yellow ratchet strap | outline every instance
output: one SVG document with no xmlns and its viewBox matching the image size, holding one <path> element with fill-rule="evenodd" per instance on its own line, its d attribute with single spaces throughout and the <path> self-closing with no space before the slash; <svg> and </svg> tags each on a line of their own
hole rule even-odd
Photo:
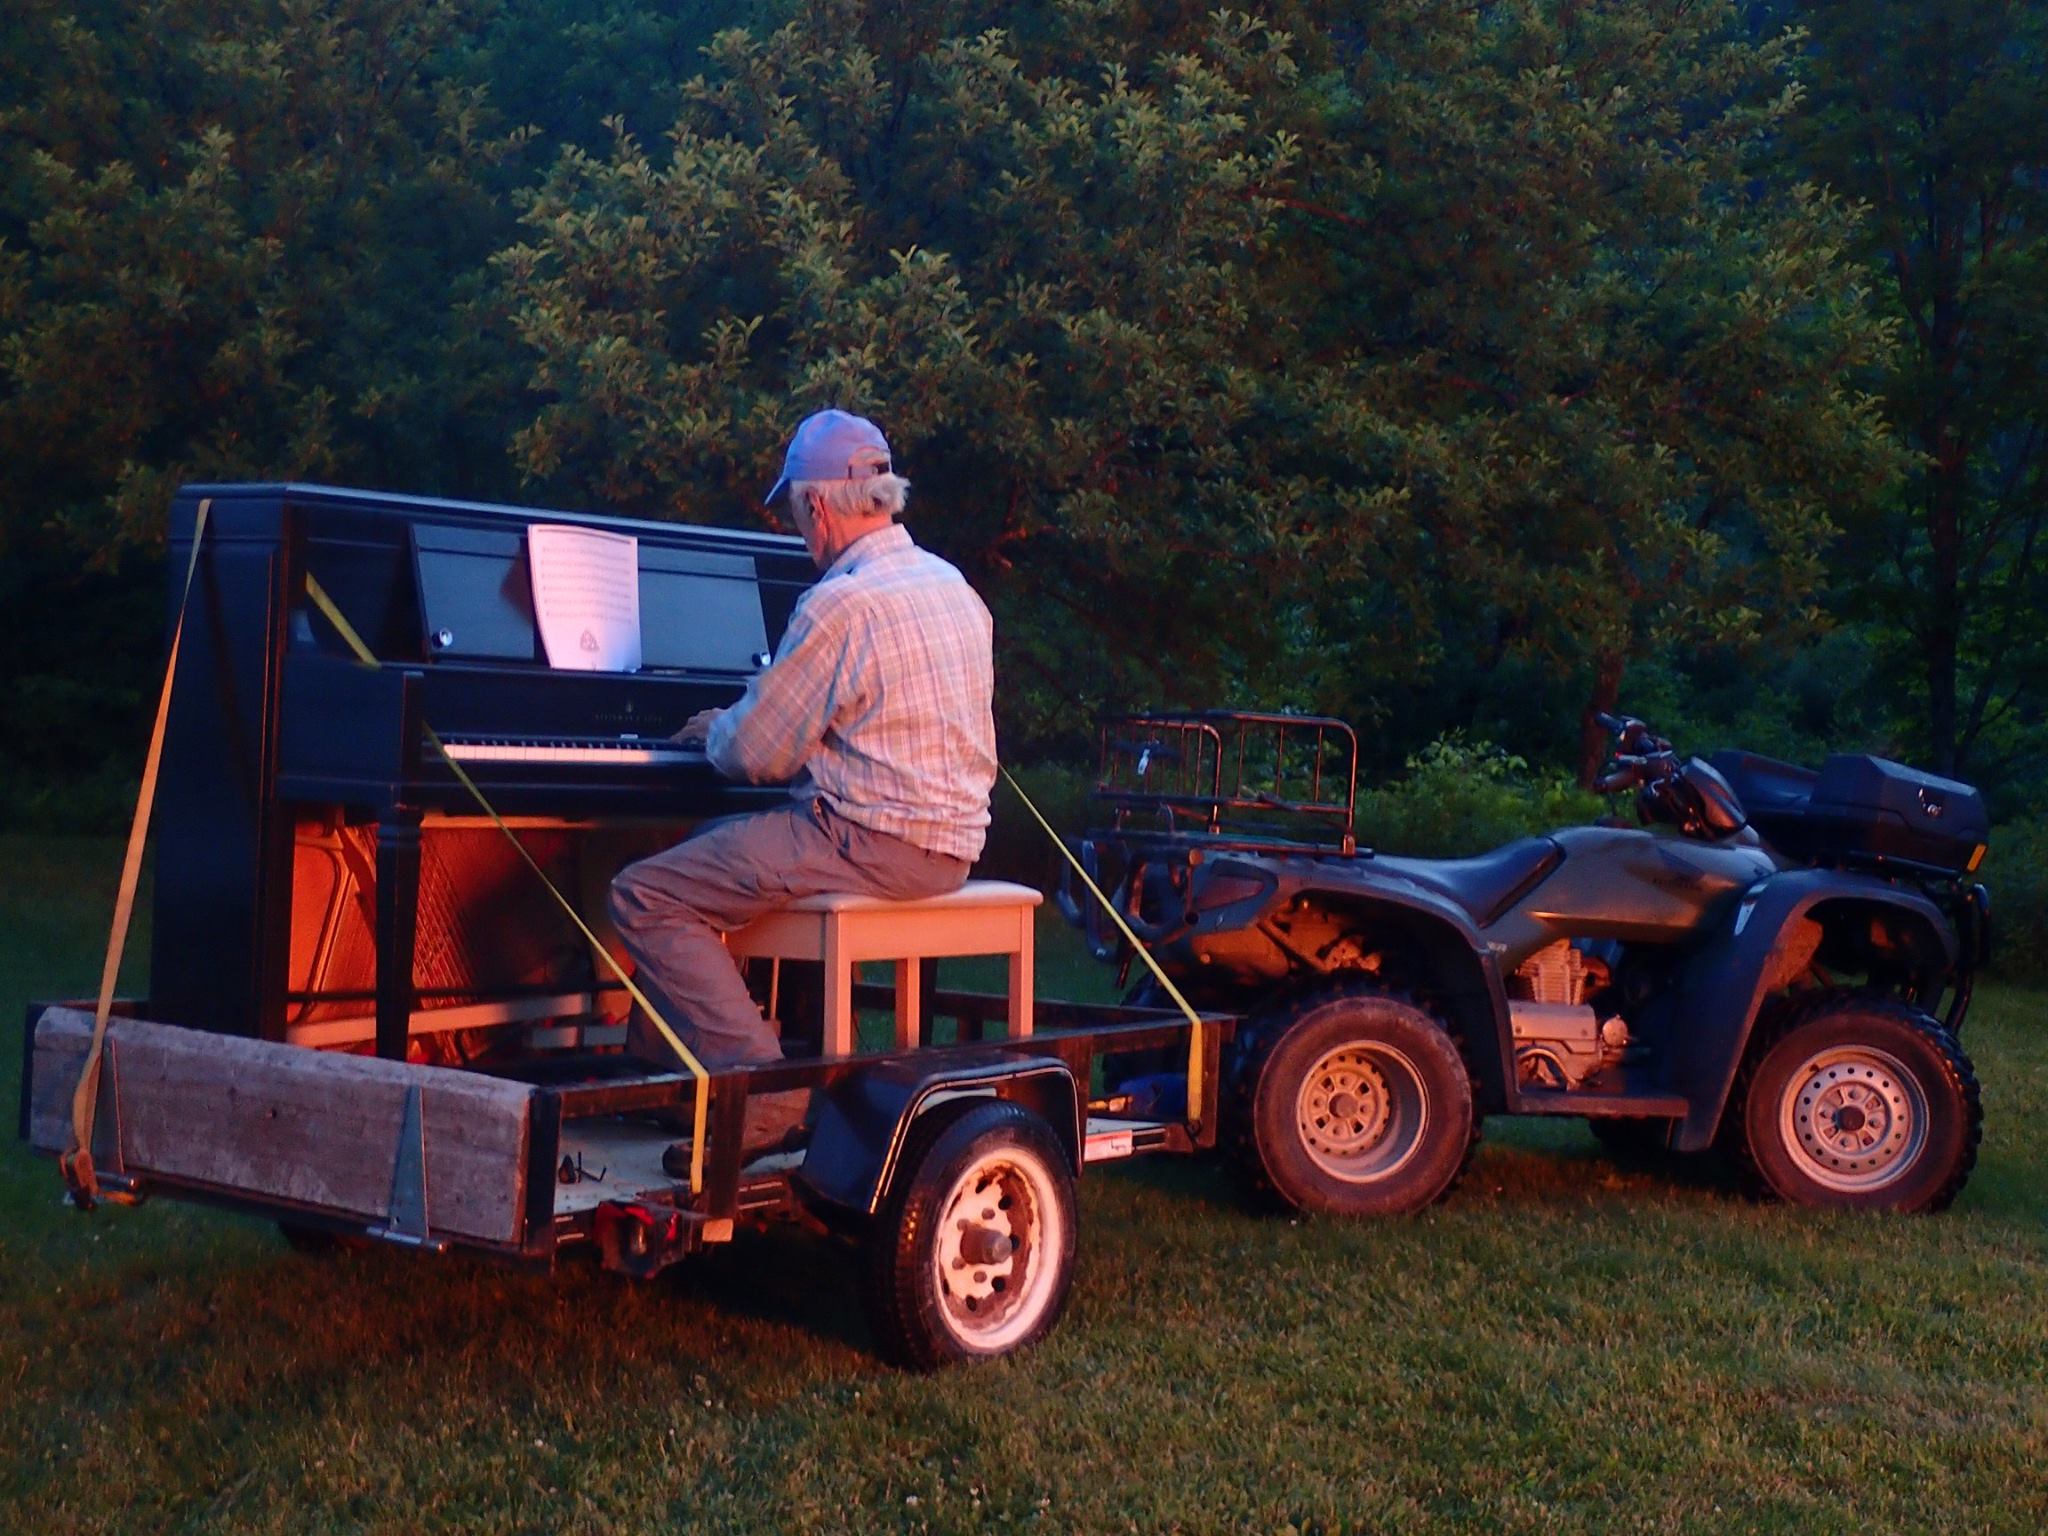
<svg viewBox="0 0 2048 1536">
<path fill-rule="evenodd" d="M 568 917 L 650 1019 L 669 1046 L 678 1054 L 696 1082 L 689 1187 L 693 1196 L 701 1192 L 708 1109 L 708 1070 L 683 1043 L 660 1013 L 534 859 L 458 762 L 448 755 L 436 732 L 423 723 L 424 735 L 471 796 L 505 836 Z M 375 657 L 311 573 L 304 578 L 307 595 L 361 662 L 370 666 L 379 665 Z"/>
<path fill-rule="evenodd" d="M 59 1157 L 59 1168 L 74 1205 L 89 1211 L 102 1198 L 90 1149 L 94 1136 L 104 1044 L 109 1025 L 112 998 L 131 920 L 143 849 L 154 798 L 182 630 L 202 540 L 209 519 L 211 497 L 198 503 L 188 560 L 142 778 L 126 848 L 110 936 L 97 997 L 92 1038 L 71 1101 L 71 1146 Z"/>
<path fill-rule="evenodd" d="M 1089 891 L 1107 912 L 1119 930 L 1190 1023 L 1188 1081 L 1188 1107 L 1190 1120 L 1197 1118 L 1202 1102 L 1204 1052 L 1202 1020 L 1136 935 L 1111 901 L 1104 895 L 1066 843 L 1052 827 L 1008 770 L 1003 768 L 1003 777 L 1080 878 Z"/>
</svg>

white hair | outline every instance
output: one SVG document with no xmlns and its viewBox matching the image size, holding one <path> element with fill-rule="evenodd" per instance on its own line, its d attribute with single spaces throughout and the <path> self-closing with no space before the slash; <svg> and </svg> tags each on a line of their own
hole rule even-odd
<svg viewBox="0 0 2048 1536">
<path fill-rule="evenodd" d="M 912 482 L 892 472 L 865 478 L 791 482 L 788 493 L 792 500 L 800 499 L 808 493 L 816 493 L 832 511 L 839 515 L 857 518 L 901 515 L 906 503 Z"/>
</svg>

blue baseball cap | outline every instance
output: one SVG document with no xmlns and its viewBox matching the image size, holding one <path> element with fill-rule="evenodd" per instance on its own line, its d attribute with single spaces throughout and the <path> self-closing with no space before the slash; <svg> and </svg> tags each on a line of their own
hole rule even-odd
<svg viewBox="0 0 2048 1536">
<path fill-rule="evenodd" d="M 890 448 L 880 429 L 867 419 L 836 409 L 827 409 L 811 415 L 800 424 L 790 442 L 779 479 L 768 494 L 763 504 L 774 506 L 792 481 L 823 481 L 870 478 L 891 472 Z"/>
</svg>

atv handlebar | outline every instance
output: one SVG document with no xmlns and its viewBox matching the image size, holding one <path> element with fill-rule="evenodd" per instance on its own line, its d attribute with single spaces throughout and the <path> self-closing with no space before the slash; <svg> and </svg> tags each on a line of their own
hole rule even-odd
<svg viewBox="0 0 2048 1536">
<path fill-rule="evenodd" d="M 1693 783 L 1671 744 L 1639 719 L 1596 712 L 1597 721 L 1617 738 L 1611 767 L 1594 781 L 1596 791 L 1609 794 L 1635 790 L 1637 814 L 1643 822 L 1672 825 L 1688 836 L 1714 836 L 1728 828 L 1716 828 L 1700 787 Z"/>
<path fill-rule="evenodd" d="M 1602 794 L 1620 793 L 1636 787 L 1642 782 L 1644 761 L 1641 757 L 1626 757 L 1616 756 L 1614 767 L 1608 772 L 1596 778 L 1593 785 L 1595 791 Z"/>
<path fill-rule="evenodd" d="M 1595 712 L 1596 721 L 1615 738 L 1612 764 L 1607 772 L 1595 779 L 1594 788 L 1601 793 L 1614 793 L 1653 786 L 1670 778 L 1677 772 L 1678 766 L 1670 741 L 1657 735 L 1645 722 L 1637 718 Z"/>
<path fill-rule="evenodd" d="M 1656 735 L 1644 721 L 1634 717 L 1612 715 L 1604 712 L 1596 712 L 1595 718 L 1601 726 L 1616 738 L 1615 751 L 1618 761 L 1671 753 L 1671 741 Z"/>
</svg>

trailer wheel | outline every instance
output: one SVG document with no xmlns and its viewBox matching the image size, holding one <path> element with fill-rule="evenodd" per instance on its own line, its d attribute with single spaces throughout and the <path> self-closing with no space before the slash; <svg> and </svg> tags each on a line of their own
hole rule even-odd
<svg viewBox="0 0 2048 1536">
<path fill-rule="evenodd" d="M 1961 1190 L 1974 1166 L 1982 1128 L 1981 1100 L 1972 1064 L 1957 1039 L 1927 1013 L 1887 996 L 1834 992 L 1787 1011 L 1752 1050 L 1730 1103 L 1727 1125 L 1743 1168 L 1763 1190 L 1796 1205 L 1923 1212 L 1944 1209 Z"/>
<path fill-rule="evenodd" d="M 1465 1168 L 1479 1129 L 1470 1077 L 1457 1043 L 1441 1019 L 1412 999 L 1365 986 L 1349 985 L 1309 996 L 1281 1016 L 1254 1026 L 1254 1042 L 1237 1080 L 1238 1144 L 1254 1181 L 1289 1207 L 1314 1214 L 1373 1217 L 1421 1210 L 1445 1194 Z"/>
<path fill-rule="evenodd" d="M 882 1208 L 865 1237 L 862 1267 L 866 1308 L 879 1345 L 892 1361 L 919 1369 L 1004 1355 L 1031 1345 L 1050 1331 L 1065 1306 L 1071 1281 L 1077 1231 L 1073 1179 L 1066 1152 L 1044 1120 L 1013 1103 L 988 1099 L 919 1119 Z"/>
</svg>

